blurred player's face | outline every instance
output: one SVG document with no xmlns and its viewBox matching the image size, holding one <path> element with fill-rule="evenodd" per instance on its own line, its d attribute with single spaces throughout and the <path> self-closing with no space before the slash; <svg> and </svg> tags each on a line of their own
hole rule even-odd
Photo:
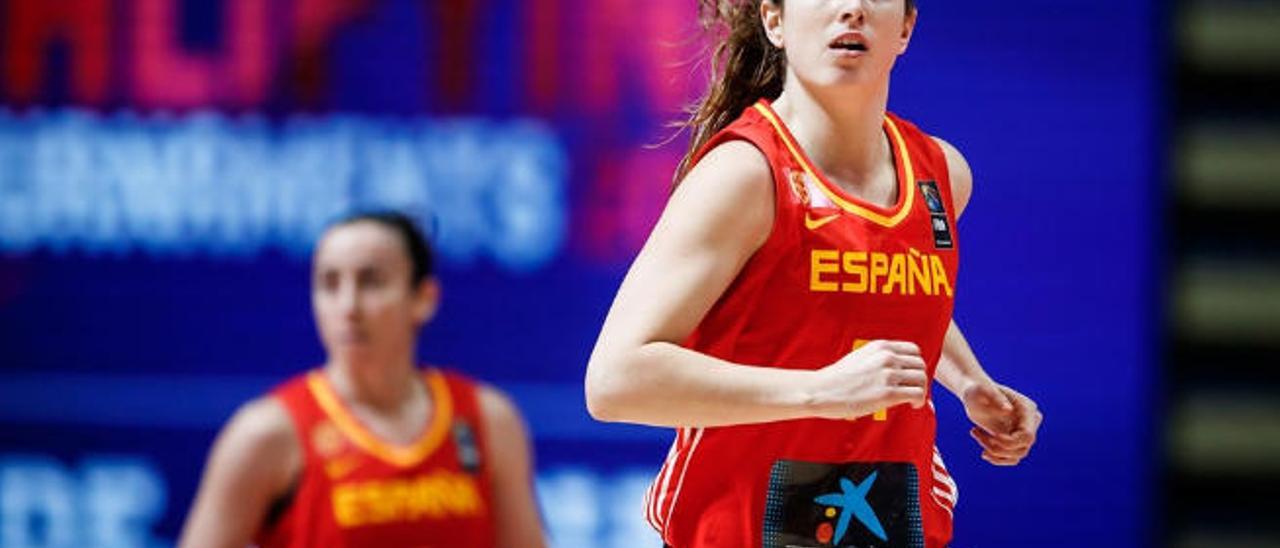
<svg viewBox="0 0 1280 548">
<path fill-rule="evenodd" d="M 355 222 L 334 227 L 323 236 L 316 250 L 313 264 L 312 305 L 320 335 L 331 360 L 337 359 L 350 364 L 399 361 L 412 358 L 418 330 L 434 313 L 438 299 L 438 286 L 431 278 L 416 286 L 411 282 L 412 265 L 404 246 L 396 232 L 375 222 Z"/>
<path fill-rule="evenodd" d="M 905 0 L 786 0 L 782 6 L 770 1 L 762 2 L 762 19 L 771 42 L 784 49 L 788 67 L 788 80 L 795 79 L 805 86 L 827 87 L 871 84 L 886 80 L 898 56 L 906 51 L 915 22 L 916 12 L 905 13 Z"/>
</svg>

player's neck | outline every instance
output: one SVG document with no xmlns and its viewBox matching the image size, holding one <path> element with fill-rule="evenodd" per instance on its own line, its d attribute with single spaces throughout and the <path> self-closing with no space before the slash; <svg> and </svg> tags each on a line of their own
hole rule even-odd
<svg viewBox="0 0 1280 548">
<path fill-rule="evenodd" d="M 330 361 L 325 368 L 326 375 L 336 391 L 344 400 L 361 405 L 381 413 L 394 414 L 423 391 L 421 384 L 418 380 L 419 373 L 411 359 L 357 363 L 344 362 L 336 359 Z"/>
<path fill-rule="evenodd" d="M 847 184 L 855 190 L 876 180 L 875 176 L 889 164 L 890 148 L 882 127 L 887 104 L 888 82 L 879 85 L 846 87 L 824 93 L 808 89 L 802 84 L 788 86 L 773 105 L 808 156 L 823 172 Z"/>
</svg>

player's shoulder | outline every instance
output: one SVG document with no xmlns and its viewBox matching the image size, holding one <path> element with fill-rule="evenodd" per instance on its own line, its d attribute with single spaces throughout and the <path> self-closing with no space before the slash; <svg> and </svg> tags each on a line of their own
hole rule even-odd
<svg viewBox="0 0 1280 548">
<path fill-rule="evenodd" d="M 223 428 L 213 446 L 206 469 L 206 480 L 220 492 L 240 500 L 251 500 L 258 496 L 269 497 L 283 493 L 296 478 L 304 466 L 304 452 L 288 413 L 276 398 L 264 396 L 242 404 Z"/>
<path fill-rule="evenodd" d="M 715 184 L 725 187 L 758 187 L 771 181 L 772 170 L 770 161 L 765 152 L 749 139 L 733 138 L 721 142 L 711 147 L 693 167 L 682 183 L 706 180 L 714 180 Z"/>
<path fill-rule="evenodd" d="M 764 152 L 747 140 L 733 139 L 716 145 L 689 171 L 674 192 L 654 234 L 663 234 L 674 226 L 683 227 L 682 232 L 693 235 L 717 253 L 732 254 L 753 252 L 765 242 L 773 225 L 775 193 L 772 167 Z"/>
<path fill-rule="evenodd" d="M 956 146 L 942 137 L 935 135 L 927 135 L 931 140 L 938 145 L 947 159 L 949 164 L 954 161 L 965 162 L 964 156 Z"/>
<path fill-rule="evenodd" d="M 914 146 L 918 151 L 922 146 L 926 157 L 940 155 L 945 162 L 948 172 L 954 174 L 958 171 L 968 174 L 968 165 L 964 156 L 957 147 L 947 140 L 920 127 L 912 121 L 892 112 L 887 112 L 886 115 L 892 123 L 891 125 L 910 148 Z"/>
<path fill-rule="evenodd" d="M 972 180 L 971 171 L 967 160 L 957 147 L 948 141 L 938 136 L 930 135 L 930 139 L 938 145 L 942 152 L 945 158 L 948 170 L 954 186 L 957 178 L 961 178 L 971 184 Z"/>
<path fill-rule="evenodd" d="M 739 139 L 731 139 L 715 145 L 698 161 L 679 184 L 672 201 L 683 201 L 700 210 L 700 215 L 707 215 L 706 220 L 717 224 L 729 220 L 721 217 L 739 218 L 752 212 L 771 212 L 773 200 L 773 171 L 770 160 L 763 151 L 750 141 Z"/>
<path fill-rule="evenodd" d="M 492 425 L 496 424 L 509 428 L 513 426 L 523 424 L 523 418 L 518 407 L 510 396 L 503 391 L 491 385 L 484 383 L 477 383 L 476 390 L 479 409 L 486 422 Z"/>
<path fill-rule="evenodd" d="M 488 383 L 452 368 L 432 366 L 428 366 L 424 371 L 428 377 L 437 376 L 445 381 L 455 392 L 464 391 L 469 394 L 468 398 L 474 397 L 476 408 L 486 423 L 520 421 L 521 417 L 518 408 L 510 397 L 502 390 Z"/>
<path fill-rule="evenodd" d="M 931 135 L 930 137 L 942 150 L 946 163 L 949 181 L 957 216 L 964 210 L 972 193 L 973 177 L 969 163 L 959 149 L 943 138 Z"/>
<path fill-rule="evenodd" d="M 241 405 L 235 412 L 223 430 L 223 437 L 235 442 L 247 450 L 278 449 L 296 442 L 295 427 L 290 414 L 281 400 L 271 395 L 266 395 L 251 400 Z"/>
</svg>

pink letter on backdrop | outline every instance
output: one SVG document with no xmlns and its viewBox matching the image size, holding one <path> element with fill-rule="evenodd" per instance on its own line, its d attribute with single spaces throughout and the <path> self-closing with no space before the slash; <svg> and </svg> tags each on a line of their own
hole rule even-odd
<svg viewBox="0 0 1280 548">
<path fill-rule="evenodd" d="M 696 4 L 687 0 L 590 0 L 579 13 L 576 32 L 568 33 L 580 38 L 568 49 L 574 65 L 582 68 L 575 90 L 580 95 L 577 104 L 594 114 L 611 113 L 620 107 L 625 86 L 640 86 L 633 94 L 645 100 L 642 105 L 625 105 L 634 108 L 642 108 L 651 113 L 675 113 L 688 93 L 690 61 L 696 61 L 697 50 L 688 46 L 697 44 L 700 37 L 696 20 Z"/>
<path fill-rule="evenodd" d="M 436 2 L 436 10 L 430 13 L 437 23 L 427 27 L 435 30 L 438 75 L 434 83 L 439 93 L 440 106 L 444 111 L 455 112 L 471 106 L 466 103 L 473 97 L 472 88 L 475 84 L 474 73 L 478 58 L 474 55 L 477 41 L 483 39 L 478 32 L 479 17 L 484 11 L 478 0 L 450 0 Z"/>
<path fill-rule="evenodd" d="M 294 0 L 292 35 L 289 51 L 291 74 L 289 80 L 290 90 L 299 104 L 315 107 L 323 99 L 328 83 L 327 65 L 328 60 L 326 47 L 338 27 L 361 13 L 367 8 L 366 0 Z"/>
<path fill-rule="evenodd" d="M 268 6 L 265 0 L 229 0 L 224 5 L 224 20 L 227 51 L 212 55 L 191 54 L 182 50 L 177 38 L 180 20 L 176 13 L 176 0 L 135 0 L 134 45 L 134 96 L 139 103 L 149 106 L 185 108 L 221 104 L 240 106 L 253 106 L 265 101 L 269 88 L 272 65 L 272 53 L 268 37 Z"/>
<path fill-rule="evenodd" d="M 55 40 L 68 40 L 71 53 L 71 94 L 73 99 L 80 103 L 95 105 L 103 103 L 108 98 L 110 82 L 111 11 L 108 0 L 16 1 L 6 2 L 4 30 L 4 70 L 9 99 L 18 102 L 34 101 L 43 91 L 44 76 L 43 72 L 46 48 Z"/>
<path fill-rule="evenodd" d="M 528 99 L 525 103 L 532 112 L 543 115 L 549 115 L 555 108 L 561 77 L 561 54 L 560 41 L 561 5 L 565 0 L 531 0 L 522 3 L 525 38 L 523 62 L 525 89 Z"/>
</svg>

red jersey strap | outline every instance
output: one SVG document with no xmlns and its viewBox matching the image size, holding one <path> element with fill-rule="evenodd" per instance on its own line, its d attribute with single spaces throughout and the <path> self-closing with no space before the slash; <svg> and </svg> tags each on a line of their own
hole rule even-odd
<svg viewBox="0 0 1280 548">
<path fill-rule="evenodd" d="M 479 400 L 480 383 L 463 374 L 447 369 L 437 369 L 438 374 L 442 377 L 449 392 L 454 414 L 473 419 L 481 418 L 481 412 Z"/>
<path fill-rule="evenodd" d="M 906 145 L 912 152 L 914 175 L 916 181 L 934 181 L 947 200 L 947 204 L 951 206 L 948 210 L 954 212 L 954 203 L 952 199 L 952 191 L 945 153 L 937 141 L 928 134 L 919 129 L 916 125 L 892 113 L 885 113 L 898 129 Z"/>
<path fill-rule="evenodd" d="M 473 457 L 482 474 L 487 477 L 491 476 L 490 464 L 485 461 L 484 457 L 489 454 L 486 440 L 487 425 L 479 399 L 479 393 L 482 388 L 480 383 L 462 374 L 448 370 L 440 370 L 448 387 L 454 408 L 453 430 L 451 434 L 459 448 L 459 463 L 465 468 L 473 465 L 465 461 Z M 468 444 L 475 450 L 475 455 L 469 455 Z"/>
<path fill-rule="evenodd" d="M 326 418 L 323 410 L 317 406 L 307 386 L 307 374 L 294 376 L 271 390 L 270 396 L 280 402 L 290 417 L 299 438 L 299 443 L 305 452 L 312 451 L 311 445 L 305 438 L 307 433 L 311 431 L 314 426 Z"/>
<path fill-rule="evenodd" d="M 774 137 L 773 131 L 770 125 L 765 119 L 754 112 L 754 108 L 748 106 L 739 117 L 715 134 L 699 148 L 691 159 L 690 165 L 695 165 L 708 153 L 717 146 L 726 142 L 734 140 L 744 140 L 749 142 L 759 149 L 768 158 L 774 158 L 779 151 L 779 144 Z"/>
<path fill-rule="evenodd" d="M 303 458 L 302 468 L 286 494 L 274 501 L 268 517 L 256 533 L 254 543 L 259 546 L 268 547 L 290 546 L 291 536 L 300 520 L 305 520 L 307 516 L 299 516 L 297 501 L 301 492 L 310 491 L 308 479 L 313 476 L 322 476 L 323 462 L 318 455 L 317 445 L 327 449 L 341 446 L 340 434 L 334 430 L 316 427 L 327 420 L 324 413 L 317 405 L 308 388 L 306 374 L 300 374 L 289 379 L 271 390 L 268 395 L 277 400 L 284 408 L 291 420 Z"/>
<path fill-rule="evenodd" d="M 774 220 L 771 232 L 762 249 L 786 244 L 787 238 L 779 238 L 778 227 L 794 226 L 801 221 L 798 210 L 788 204 L 796 198 L 791 187 L 793 175 L 799 171 L 789 155 L 773 124 L 754 106 L 745 109 L 737 119 L 711 137 L 692 157 L 691 165 L 695 164 L 714 148 L 729 141 L 739 140 L 748 142 L 762 153 L 769 166 L 773 183 L 774 207 Z M 770 257 L 774 255 L 757 252 L 750 260 L 757 263 L 760 257 Z"/>
</svg>

